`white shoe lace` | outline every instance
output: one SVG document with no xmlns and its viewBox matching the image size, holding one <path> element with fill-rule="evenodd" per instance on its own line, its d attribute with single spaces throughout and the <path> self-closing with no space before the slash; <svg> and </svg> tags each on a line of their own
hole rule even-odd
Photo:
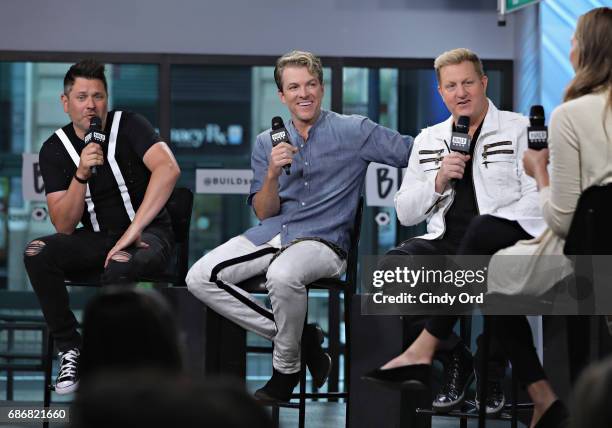
<svg viewBox="0 0 612 428">
<path fill-rule="evenodd" d="M 76 380 L 77 366 L 78 358 L 80 354 L 79 348 L 74 348 L 60 354 L 60 368 L 57 380 L 58 383 L 67 380 Z"/>
</svg>

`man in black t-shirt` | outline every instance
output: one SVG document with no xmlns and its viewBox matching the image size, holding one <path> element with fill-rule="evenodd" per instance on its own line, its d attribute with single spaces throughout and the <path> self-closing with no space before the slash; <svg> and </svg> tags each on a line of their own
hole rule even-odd
<svg viewBox="0 0 612 428">
<path fill-rule="evenodd" d="M 60 369 L 56 384 L 56 392 L 63 394 L 74 391 L 78 384 L 78 362 L 81 338 L 77 330 L 77 322 L 70 308 L 64 280 L 76 274 L 100 271 L 103 282 L 107 284 L 128 281 L 144 274 L 154 274 L 164 269 L 168 261 L 174 240 L 169 215 L 164 207 L 180 174 L 180 170 L 172 153 L 146 119 L 134 113 L 108 110 L 107 85 L 102 64 L 87 60 L 73 65 L 66 74 L 61 102 L 71 121 L 48 138 L 41 149 L 39 159 L 51 221 L 58 233 L 33 240 L 25 248 L 24 261 L 30 280 L 39 300 L 44 316 L 60 352 Z M 102 144 L 83 142 L 91 121 L 96 116 L 101 119 L 105 140 Z"/>
</svg>

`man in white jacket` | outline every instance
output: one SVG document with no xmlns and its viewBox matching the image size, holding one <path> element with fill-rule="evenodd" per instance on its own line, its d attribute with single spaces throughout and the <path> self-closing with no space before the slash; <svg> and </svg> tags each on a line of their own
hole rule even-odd
<svg viewBox="0 0 612 428">
<path fill-rule="evenodd" d="M 527 144 L 526 132 L 529 120 L 516 113 L 498 110 L 486 96 L 487 78 L 477 55 L 467 49 L 456 49 L 439 55 L 434 64 L 438 81 L 438 90 L 451 115 L 446 121 L 425 129 L 415 139 L 407 171 L 400 189 L 394 198 L 399 222 L 406 227 L 427 221 L 427 233 L 404 242 L 388 254 L 398 255 L 447 255 L 462 254 L 489 255 L 522 239 L 529 239 L 543 230 L 544 224 L 540 214 L 536 184 L 523 170 L 521 159 Z M 462 406 L 466 392 L 474 378 L 472 355 L 452 330 L 457 316 L 410 317 L 410 326 L 416 338 L 406 351 L 383 366 L 367 374 L 366 378 L 394 387 L 403 386 L 416 379 L 425 380 L 435 355 L 444 361 L 446 378 L 432 405 L 435 411 L 446 412 Z M 501 387 L 506 360 L 493 340 L 489 363 L 487 413 L 493 414 L 501 412 L 505 401 Z M 471 142 L 469 154 L 451 151 L 449 145 L 460 115 L 469 117 L 469 134 Z"/>
</svg>

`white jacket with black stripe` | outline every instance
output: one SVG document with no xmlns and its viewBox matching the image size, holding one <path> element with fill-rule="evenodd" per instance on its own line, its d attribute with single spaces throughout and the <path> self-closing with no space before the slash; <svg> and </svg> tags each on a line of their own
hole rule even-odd
<svg viewBox="0 0 612 428">
<path fill-rule="evenodd" d="M 529 122 L 527 118 L 517 113 L 498 110 L 489 99 L 488 110 L 478 139 L 475 144 L 472 162 L 474 191 L 479 214 L 488 214 L 511 220 L 515 220 L 529 233 L 534 236 L 539 235 L 545 228 L 539 204 L 539 198 L 535 180 L 525 174 L 522 163 L 523 152 L 527 149 L 527 129 Z M 398 218 L 402 225 L 409 226 L 417 224 L 423 221 L 427 221 L 427 234 L 418 237 L 424 239 L 440 239 L 445 233 L 445 215 L 452 203 L 455 191 L 449 184 L 441 195 L 435 191 L 435 180 L 442 158 L 449 153 L 449 144 L 452 131 L 452 115 L 446 121 L 425 129 L 415 138 L 408 167 L 401 186 L 394 199 Z"/>
</svg>

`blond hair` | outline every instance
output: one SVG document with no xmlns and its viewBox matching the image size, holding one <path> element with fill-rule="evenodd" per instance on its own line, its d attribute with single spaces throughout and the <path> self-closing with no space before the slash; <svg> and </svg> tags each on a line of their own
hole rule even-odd
<svg viewBox="0 0 612 428">
<path fill-rule="evenodd" d="M 444 67 L 450 65 L 455 65 L 460 64 L 466 61 L 472 62 L 479 77 L 483 77 L 484 73 L 482 63 L 477 54 L 470 50 L 465 48 L 457 48 L 443 53 L 436 58 L 434 62 L 434 68 L 438 82 L 440 82 L 440 70 Z"/>
<path fill-rule="evenodd" d="M 306 67 L 310 73 L 318 79 L 321 84 L 323 84 L 323 67 L 320 59 L 312 53 L 304 51 L 293 50 L 293 51 L 286 53 L 277 60 L 274 72 L 274 76 L 278 90 L 282 92 L 282 73 L 284 68 L 292 66 L 302 67 Z"/>
</svg>

